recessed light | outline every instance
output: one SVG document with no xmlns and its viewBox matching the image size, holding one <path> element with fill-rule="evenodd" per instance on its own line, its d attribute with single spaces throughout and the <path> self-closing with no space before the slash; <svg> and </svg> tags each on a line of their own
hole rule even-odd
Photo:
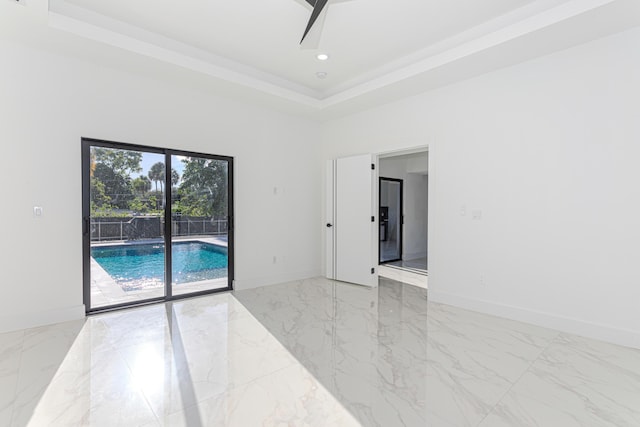
<svg viewBox="0 0 640 427">
<path fill-rule="evenodd" d="M 327 77 L 327 73 L 325 72 L 317 72 L 316 74 L 317 78 L 321 79 L 325 79 Z"/>
<path fill-rule="evenodd" d="M 329 55 L 324 53 L 319 53 L 321 54 L 316 55 L 316 58 L 321 61 L 325 61 L 329 59 Z"/>
</svg>

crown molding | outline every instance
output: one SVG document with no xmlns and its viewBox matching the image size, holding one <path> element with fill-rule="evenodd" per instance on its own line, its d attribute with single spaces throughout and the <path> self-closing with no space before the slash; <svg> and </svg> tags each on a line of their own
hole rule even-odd
<svg viewBox="0 0 640 427">
<path fill-rule="evenodd" d="M 415 82 L 415 93 L 434 88 L 425 83 L 433 73 L 435 82 L 440 70 L 469 66 L 469 59 L 495 52 L 509 52 L 504 47 L 572 21 L 578 17 L 606 10 L 608 6 L 616 6 L 622 10 L 635 0 L 540 0 L 400 59 L 361 75 L 355 79 L 341 83 L 325 91 L 318 91 L 277 76 L 154 33 L 149 32 L 68 3 L 64 0 L 49 0 L 48 25 L 53 28 L 159 60 L 227 82 L 257 91 L 261 93 L 302 106 L 313 111 L 338 110 L 350 104 L 363 104 L 368 99 L 375 99 L 377 94 L 389 94 L 394 86 Z M 453 75 L 458 74 L 469 77 L 467 72 L 458 72 L 454 69 Z M 478 74 L 488 68 L 484 63 L 478 70 Z M 585 40 L 589 40 L 589 34 L 583 31 Z M 563 48 L 563 43 L 558 43 L 558 49 Z M 502 59 L 495 64 L 506 63 Z M 549 43 L 542 38 L 540 43 Z M 530 46 L 523 42 L 523 48 Z"/>
</svg>

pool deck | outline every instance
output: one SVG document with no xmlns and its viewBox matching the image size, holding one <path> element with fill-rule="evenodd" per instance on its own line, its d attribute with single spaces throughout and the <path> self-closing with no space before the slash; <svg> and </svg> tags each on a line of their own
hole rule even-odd
<svg viewBox="0 0 640 427">
<path fill-rule="evenodd" d="M 225 235 L 221 235 L 219 236 L 185 236 L 173 237 L 171 241 L 178 242 L 191 241 L 196 242 L 200 242 L 212 244 L 225 247 L 228 247 L 227 236 Z M 150 239 L 148 240 L 124 241 L 116 240 L 118 241 L 95 242 L 91 242 L 91 247 L 101 247 L 125 245 L 138 245 L 156 243 L 161 244 L 165 241 L 161 239 Z"/>
<path fill-rule="evenodd" d="M 164 284 L 160 282 L 158 286 L 136 291 L 124 291 L 120 285 L 91 257 L 91 296 L 92 308 L 97 308 L 155 298 L 160 298 L 164 296 Z M 173 286 L 173 295 L 182 295 L 201 291 L 226 288 L 228 284 L 227 278 L 214 279 L 182 284 Z M 223 236 L 206 236 L 198 237 L 194 236 L 173 238 L 173 241 L 190 241 L 207 243 L 227 247 L 227 235 Z M 148 244 L 159 241 L 146 241 L 126 242 L 122 241 L 92 244 L 92 247 L 100 247 L 122 245 Z"/>
</svg>

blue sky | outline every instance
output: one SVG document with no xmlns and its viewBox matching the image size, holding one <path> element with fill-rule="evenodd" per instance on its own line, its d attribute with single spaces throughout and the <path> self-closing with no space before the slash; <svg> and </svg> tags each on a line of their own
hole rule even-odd
<svg viewBox="0 0 640 427">
<path fill-rule="evenodd" d="M 138 174 L 132 174 L 133 178 L 136 178 L 140 175 L 148 176 L 148 172 L 153 165 L 158 162 L 164 162 L 164 154 L 148 153 L 143 153 L 141 164 L 143 171 Z M 172 166 L 180 175 L 182 177 L 184 166 L 183 162 L 180 160 L 182 156 L 172 156 Z"/>
</svg>

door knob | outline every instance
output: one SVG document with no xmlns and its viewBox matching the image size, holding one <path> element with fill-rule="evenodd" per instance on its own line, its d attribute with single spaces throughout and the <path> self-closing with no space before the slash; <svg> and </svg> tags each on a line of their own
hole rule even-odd
<svg viewBox="0 0 640 427">
<path fill-rule="evenodd" d="M 327 223 L 326 226 L 328 228 L 333 227 L 333 224 L 329 223 Z"/>
</svg>

